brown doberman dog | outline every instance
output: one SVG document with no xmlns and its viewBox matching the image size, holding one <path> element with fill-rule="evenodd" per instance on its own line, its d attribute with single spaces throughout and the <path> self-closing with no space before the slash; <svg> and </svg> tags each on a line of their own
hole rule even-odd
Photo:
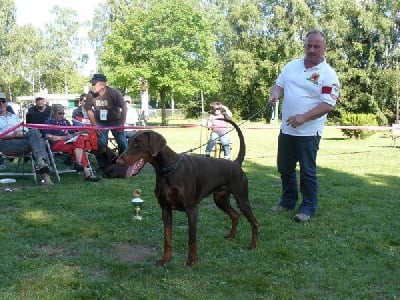
<svg viewBox="0 0 400 300">
<path fill-rule="evenodd" d="M 229 200 L 230 194 L 234 195 L 238 206 L 252 227 L 252 237 L 248 249 L 257 248 L 258 240 L 258 223 L 252 211 L 248 197 L 248 179 L 241 167 L 245 154 L 245 144 L 243 135 L 239 127 L 232 121 L 227 120 L 237 131 L 240 142 L 240 147 L 237 158 L 233 161 L 207 157 L 193 156 L 176 153 L 168 146 L 164 137 L 156 132 L 149 130 L 140 131 L 133 137 L 129 139 L 127 150 L 115 162 L 122 167 L 127 167 L 132 175 L 138 174 L 145 164 L 149 163 L 154 167 L 156 174 L 155 194 L 162 210 L 162 218 L 164 226 L 164 255 L 156 264 L 161 266 L 166 264 L 170 261 L 172 252 L 172 210 L 179 210 L 187 213 L 189 227 L 189 247 L 186 265 L 190 266 L 198 262 L 196 235 L 197 229 L 198 205 L 201 200 L 212 193 L 217 206 L 231 218 L 231 230 L 224 238 L 230 239 L 234 238 L 237 230 L 239 215 L 231 205 Z"/>
</svg>

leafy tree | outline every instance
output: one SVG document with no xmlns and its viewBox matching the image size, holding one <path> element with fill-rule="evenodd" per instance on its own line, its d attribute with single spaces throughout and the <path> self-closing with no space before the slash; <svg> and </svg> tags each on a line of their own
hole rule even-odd
<svg viewBox="0 0 400 300">
<path fill-rule="evenodd" d="M 0 12 L 0 27 L 3 33 L 0 37 L 0 71 L 2 75 L 0 78 L 0 84 L 2 91 L 6 91 L 12 98 L 12 89 L 11 87 L 15 78 L 12 76 L 11 71 L 13 66 L 14 60 L 13 56 L 15 56 L 13 47 L 9 44 L 11 36 L 14 36 L 13 31 L 15 27 L 15 9 L 14 2 L 10 0 L 0 0 L 0 4 L 2 8 Z"/>
<path fill-rule="evenodd" d="M 396 25 L 394 17 L 399 10 L 399 1 L 386 1 L 386 5 L 381 1 L 355 1 L 351 4 L 344 4 L 340 14 L 345 18 L 347 26 L 344 34 L 340 33 L 343 53 L 339 70 L 343 87 L 343 90 L 339 112 L 372 113 L 377 115 L 380 124 L 387 124 L 388 119 L 393 120 L 393 109 L 395 108 L 396 96 L 393 92 L 393 84 L 398 77 L 393 67 L 393 62 L 398 60 L 399 54 L 396 50 L 399 46 L 398 28 L 396 33 Z"/>
<path fill-rule="evenodd" d="M 81 25 L 77 20 L 77 12 L 69 8 L 63 8 L 57 5 L 50 11 L 55 15 L 54 22 L 50 24 L 46 24 L 44 36 L 45 43 L 37 58 L 44 58 L 44 65 L 38 65 L 41 70 L 41 79 L 44 86 L 48 88 L 50 92 L 62 92 L 69 93 L 69 80 L 77 76 L 73 73 L 76 73 L 78 67 L 77 63 L 83 52 L 75 50 L 80 49 L 82 42 L 79 36 L 79 29 Z"/>
<path fill-rule="evenodd" d="M 137 7 L 131 6 L 127 17 L 126 22 L 114 21 L 112 28 L 112 33 L 107 37 L 104 52 L 101 59 L 102 65 L 114 84 L 118 86 L 122 91 L 127 92 L 137 90 L 139 77 L 147 78 L 151 91 L 156 91 L 162 107 L 166 107 L 170 98 L 180 100 L 198 95 L 200 90 L 210 93 L 216 90 L 219 82 L 214 47 L 215 37 L 212 32 L 209 24 L 201 11 L 192 2 L 183 0 L 165 1 L 149 1 L 148 7 Z"/>
<path fill-rule="evenodd" d="M 111 34 L 112 30 L 112 24 L 117 21 L 124 23 L 127 18 L 130 5 L 131 6 L 140 7 L 146 3 L 142 1 L 122 0 L 106 0 L 104 5 L 98 6 L 95 10 L 93 19 L 91 23 L 91 29 L 89 32 L 89 37 L 93 46 L 95 50 L 96 59 L 99 61 L 102 54 L 104 50 L 104 44 L 107 36 Z"/>
</svg>

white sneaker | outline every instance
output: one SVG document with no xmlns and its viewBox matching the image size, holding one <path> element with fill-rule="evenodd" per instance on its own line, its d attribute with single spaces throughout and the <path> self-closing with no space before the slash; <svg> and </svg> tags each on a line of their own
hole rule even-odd
<svg viewBox="0 0 400 300">
<path fill-rule="evenodd" d="M 49 175 L 47 174 L 43 174 L 42 177 L 41 184 L 45 186 L 53 186 L 54 184 L 51 180 Z"/>
<path fill-rule="evenodd" d="M 298 213 L 300 214 L 296 214 L 294 218 L 295 221 L 298 222 L 302 223 L 306 222 L 310 220 L 310 216 L 307 215 L 302 213 Z"/>
</svg>

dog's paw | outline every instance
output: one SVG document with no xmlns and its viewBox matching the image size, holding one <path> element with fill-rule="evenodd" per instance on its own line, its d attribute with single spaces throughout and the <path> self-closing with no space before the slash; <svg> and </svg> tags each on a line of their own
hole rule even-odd
<svg viewBox="0 0 400 300">
<path fill-rule="evenodd" d="M 169 260 L 170 259 L 165 259 L 161 258 L 163 259 L 158 260 L 155 265 L 158 266 L 164 266 L 168 264 Z"/>
</svg>

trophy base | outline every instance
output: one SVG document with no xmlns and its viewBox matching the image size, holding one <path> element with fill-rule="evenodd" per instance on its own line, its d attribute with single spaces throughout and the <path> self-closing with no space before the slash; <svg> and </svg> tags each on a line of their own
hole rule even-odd
<svg viewBox="0 0 400 300">
<path fill-rule="evenodd" d="M 142 220 L 142 216 L 135 216 L 134 215 L 133 220 Z"/>
</svg>

